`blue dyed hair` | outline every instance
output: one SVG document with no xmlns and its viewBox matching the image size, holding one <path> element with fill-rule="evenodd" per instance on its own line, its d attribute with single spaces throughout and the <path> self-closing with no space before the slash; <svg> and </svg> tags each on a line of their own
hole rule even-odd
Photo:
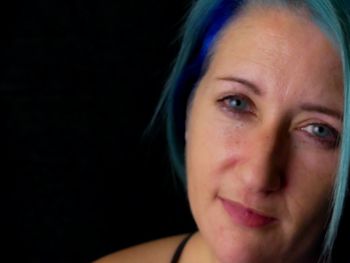
<svg viewBox="0 0 350 263">
<path fill-rule="evenodd" d="M 205 72 L 210 58 L 212 49 L 219 32 L 239 13 L 240 9 L 247 4 L 261 4 L 271 6 L 276 5 L 297 8 L 305 8 L 311 13 L 311 18 L 328 37 L 338 50 L 342 61 L 344 90 L 344 108 L 343 127 L 339 167 L 334 188 L 332 211 L 325 238 L 324 247 L 322 257 L 324 262 L 330 261 L 329 256 L 332 252 L 336 238 L 346 198 L 349 172 L 350 142 L 350 64 L 349 50 L 350 40 L 350 4 L 343 0 L 197 0 L 194 4 L 184 26 L 182 45 L 157 111 L 166 111 L 166 122 L 167 136 L 171 160 L 177 173 L 186 186 L 184 150 L 185 146 L 185 129 L 187 105 L 192 92 L 197 83 Z"/>
</svg>

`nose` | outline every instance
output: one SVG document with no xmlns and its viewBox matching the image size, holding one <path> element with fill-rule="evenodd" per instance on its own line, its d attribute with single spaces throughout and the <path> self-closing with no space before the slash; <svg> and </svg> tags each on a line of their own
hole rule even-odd
<svg viewBox="0 0 350 263">
<path fill-rule="evenodd" d="M 241 165 L 240 175 L 245 187 L 248 192 L 262 193 L 267 194 L 278 191 L 285 185 L 285 180 L 286 168 L 288 163 L 289 153 L 288 135 L 281 130 L 273 133 L 271 128 L 261 133 L 253 139 L 248 151 L 246 151 L 246 157 Z"/>
</svg>

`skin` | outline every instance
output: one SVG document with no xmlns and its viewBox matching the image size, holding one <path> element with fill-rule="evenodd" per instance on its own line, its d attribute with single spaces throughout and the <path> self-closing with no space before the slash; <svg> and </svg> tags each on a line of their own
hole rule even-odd
<svg viewBox="0 0 350 263">
<path fill-rule="evenodd" d="M 341 133 L 341 121 L 343 96 L 341 66 L 339 56 L 326 37 L 309 19 L 307 12 L 294 13 L 281 8 L 251 7 L 224 30 L 216 44 L 207 72 L 200 81 L 188 109 L 186 136 L 186 163 L 188 178 L 188 191 L 191 208 L 199 230 L 187 243 L 180 258 L 179 263 L 266 263 L 317 262 L 324 229 L 326 225 L 332 189 L 336 172 L 339 148 L 336 142 L 337 133 Z M 143 244 L 114 253 L 94 262 L 170 262 L 176 248 L 186 235 L 180 235 Z M 275 219 L 272 223 L 261 227 L 248 227 L 233 220 L 223 206 L 222 197 Z M 319 133 L 315 128 L 322 128 L 324 132 Z"/>
<path fill-rule="evenodd" d="M 200 232 L 187 245 L 187 251 L 194 251 L 205 262 L 227 263 L 294 262 L 316 262 L 327 219 L 332 189 L 336 173 L 339 148 L 336 137 L 341 133 L 341 118 L 343 107 L 342 74 L 339 56 L 328 39 L 308 17 L 307 11 L 297 13 L 281 8 L 254 7 L 225 28 L 216 44 L 208 69 L 198 85 L 188 111 L 186 135 L 186 162 L 188 181 L 188 191 L 191 208 Z M 259 227 L 250 227 L 236 222 L 223 207 L 223 198 L 275 219 L 272 223 Z M 184 254 L 181 262 L 190 262 L 190 252 Z"/>
</svg>

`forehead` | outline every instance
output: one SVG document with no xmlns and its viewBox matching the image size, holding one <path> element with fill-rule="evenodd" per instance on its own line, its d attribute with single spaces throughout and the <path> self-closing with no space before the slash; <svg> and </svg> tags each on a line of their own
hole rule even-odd
<svg viewBox="0 0 350 263">
<path fill-rule="evenodd" d="M 293 79 L 306 82 L 310 85 L 315 85 L 319 82 L 325 82 L 335 84 L 338 88 L 336 92 L 342 93 L 342 76 L 341 63 L 338 53 L 326 36 L 311 20 L 306 11 L 302 10 L 298 11 L 291 11 L 285 8 L 259 7 L 252 7 L 246 11 L 235 20 L 228 25 L 221 33 L 217 42 L 214 48 L 213 56 L 208 70 L 213 74 L 228 73 L 232 71 L 242 70 L 241 74 L 250 74 L 249 78 L 259 78 L 255 81 L 262 83 L 267 81 L 286 82 L 285 85 L 293 83 Z"/>
</svg>

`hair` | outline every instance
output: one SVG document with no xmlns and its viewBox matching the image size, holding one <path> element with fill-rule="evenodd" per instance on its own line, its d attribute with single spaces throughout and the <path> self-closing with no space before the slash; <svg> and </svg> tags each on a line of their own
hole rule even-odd
<svg viewBox="0 0 350 263">
<path fill-rule="evenodd" d="M 196 0 L 193 5 L 184 26 L 183 30 L 181 47 L 156 113 L 165 112 L 167 137 L 171 161 L 177 174 L 186 187 L 184 150 L 185 146 L 185 127 L 188 102 L 197 83 L 205 72 L 209 63 L 213 47 L 220 33 L 229 22 L 240 14 L 242 9 L 248 5 L 256 5 L 284 7 L 295 10 L 306 9 L 314 22 L 325 34 L 337 49 L 341 57 L 343 73 L 344 99 L 343 129 L 340 147 L 340 157 L 337 176 L 334 187 L 330 218 L 325 236 L 322 255 L 320 256 L 324 262 L 331 261 L 330 256 L 334 246 L 346 197 L 349 171 L 350 143 L 350 56 L 349 50 L 350 36 L 350 6 L 344 0 L 216 0 Z"/>
</svg>

